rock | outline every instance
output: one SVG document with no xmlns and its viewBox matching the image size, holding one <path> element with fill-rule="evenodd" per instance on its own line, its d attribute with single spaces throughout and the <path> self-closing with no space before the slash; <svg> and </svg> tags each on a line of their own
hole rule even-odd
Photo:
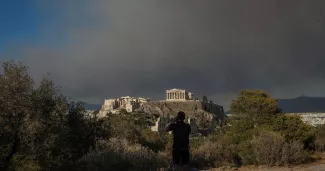
<svg viewBox="0 0 325 171">
<path fill-rule="evenodd" d="M 174 102 L 158 101 L 154 101 L 152 102 L 148 102 L 143 104 L 137 111 L 146 113 L 150 114 L 154 114 L 167 117 L 168 116 L 176 116 L 177 112 L 182 111 L 184 111 L 188 117 L 194 118 L 198 120 L 205 120 L 209 121 L 216 120 L 223 122 L 225 119 L 225 115 L 222 106 L 217 105 L 213 103 L 207 103 L 200 101 L 196 101 Z"/>
</svg>

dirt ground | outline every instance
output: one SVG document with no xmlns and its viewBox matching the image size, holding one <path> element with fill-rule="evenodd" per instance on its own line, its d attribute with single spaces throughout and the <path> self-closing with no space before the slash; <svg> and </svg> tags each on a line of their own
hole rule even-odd
<svg viewBox="0 0 325 171">
<path fill-rule="evenodd" d="M 235 171 L 233 170 L 242 171 L 325 171 L 325 159 L 324 159 L 314 163 L 302 165 L 300 165 L 289 167 L 276 167 L 258 166 L 247 166 L 236 169 L 237 168 L 218 168 L 203 170 L 206 171 Z"/>
</svg>

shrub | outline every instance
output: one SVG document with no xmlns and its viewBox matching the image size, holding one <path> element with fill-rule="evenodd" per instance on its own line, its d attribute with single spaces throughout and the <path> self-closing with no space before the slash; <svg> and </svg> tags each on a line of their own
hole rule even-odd
<svg viewBox="0 0 325 171">
<path fill-rule="evenodd" d="M 166 135 L 165 135 L 161 133 L 156 132 L 152 132 L 151 130 L 146 129 L 141 131 L 141 137 L 139 141 L 140 144 L 146 147 L 147 147 L 155 152 L 164 150 L 167 139 Z"/>
<path fill-rule="evenodd" d="M 232 165 L 237 164 L 236 158 L 237 160 L 236 146 L 231 144 L 227 144 L 220 141 L 212 142 L 214 141 L 207 140 L 201 145 L 197 148 L 192 149 L 191 152 L 191 160 L 192 164 L 198 167 L 205 167 L 209 166 L 213 167 L 225 165 Z"/>
<path fill-rule="evenodd" d="M 256 158 L 252 152 L 253 151 L 252 148 L 252 143 L 251 145 L 250 141 L 245 141 L 238 145 L 238 154 L 239 156 L 241 161 L 240 161 L 242 165 L 247 165 L 256 164 L 255 159 Z"/>
<path fill-rule="evenodd" d="M 258 136 L 253 138 L 251 142 L 252 152 L 253 158 L 255 158 L 255 164 L 268 165 L 280 165 L 299 164 L 304 162 L 309 159 L 309 155 L 303 148 L 303 144 L 297 141 L 293 141 L 289 143 L 285 142 L 285 139 L 279 135 L 273 132 L 263 132 Z"/>
<path fill-rule="evenodd" d="M 299 116 L 295 116 L 279 115 L 271 124 L 271 130 L 276 132 L 280 132 L 283 137 L 284 137 L 286 142 L 296 141 L 300 142 L 304 144 L 304 148 L 309 149 L 314 149 L 314 138 L 315 140 L 314 133 L 314 128 L 311 126 L 303 122 Z"/>
<path fill-rule="evenodd" d="M 128 140 L 112 138 L 108 141 L 99 141 L 97 145 L 95 150 L 91 152 L 82 158 L 80 162 L 84 170 L 156 170 L 163 167 L 166 167 L 168 164 L 166 157 L 163 153 L 158 153 L 156 154 L 152 151 L 147 148 L 142 146 L 138 144 L 131 144 Z"/>
<path fill-rule="evenodd" d="M 14 155 L 10 162 L 11 162 L 11 165 L 10 170 L 23 171 L 36 171 L 41 170 L 41 168 L 37 162 L 38 161 L 33 160 L 33 159 L 26 156 L 21 155 L 17 154 L 18 155 Z"/>
<path fill-rule="evenodd" d="M 315 140 L 315 144 L 316 150 L 321 152 L 325 151 L 325 126 L 323 125 L 319 127 L 318 127 L 316 131 Z"/>
</svg>

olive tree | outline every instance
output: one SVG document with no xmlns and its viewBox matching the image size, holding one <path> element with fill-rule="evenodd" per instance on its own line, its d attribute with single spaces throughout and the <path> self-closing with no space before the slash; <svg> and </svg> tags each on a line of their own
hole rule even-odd
<svg viewBox="0 0 325 171">
<path fill-rule="evenodd" d="M 37 87 L 33 80 L 28 74 L 27 67 L 20 63 L 8 61 L 2 64 L 3 71 L 0 77 L 0 170 L 46 170 L 48 169 L 55 170 L 71 168 L 81 156 L 87 153 L 89 149 L 94 147 L 96 135 L 97 121 L 84 117 L 85 109 L 81 103 L 74 103 L 60 93 L 60 91 L 49 78 L 44 78 Z"/>
</svg>

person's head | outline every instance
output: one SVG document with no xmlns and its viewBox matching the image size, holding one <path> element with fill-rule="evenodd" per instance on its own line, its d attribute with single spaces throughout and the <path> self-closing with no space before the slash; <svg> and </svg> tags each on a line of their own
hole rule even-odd
<svg viewBox="0 0 325 171">
<path fill-rule="evenodd" d="M 179 111 L 177 114 L 177 120 L 182 121 L 186 120 L 185 119 L 185 113 L 183 111 Z"/>
</svg>

